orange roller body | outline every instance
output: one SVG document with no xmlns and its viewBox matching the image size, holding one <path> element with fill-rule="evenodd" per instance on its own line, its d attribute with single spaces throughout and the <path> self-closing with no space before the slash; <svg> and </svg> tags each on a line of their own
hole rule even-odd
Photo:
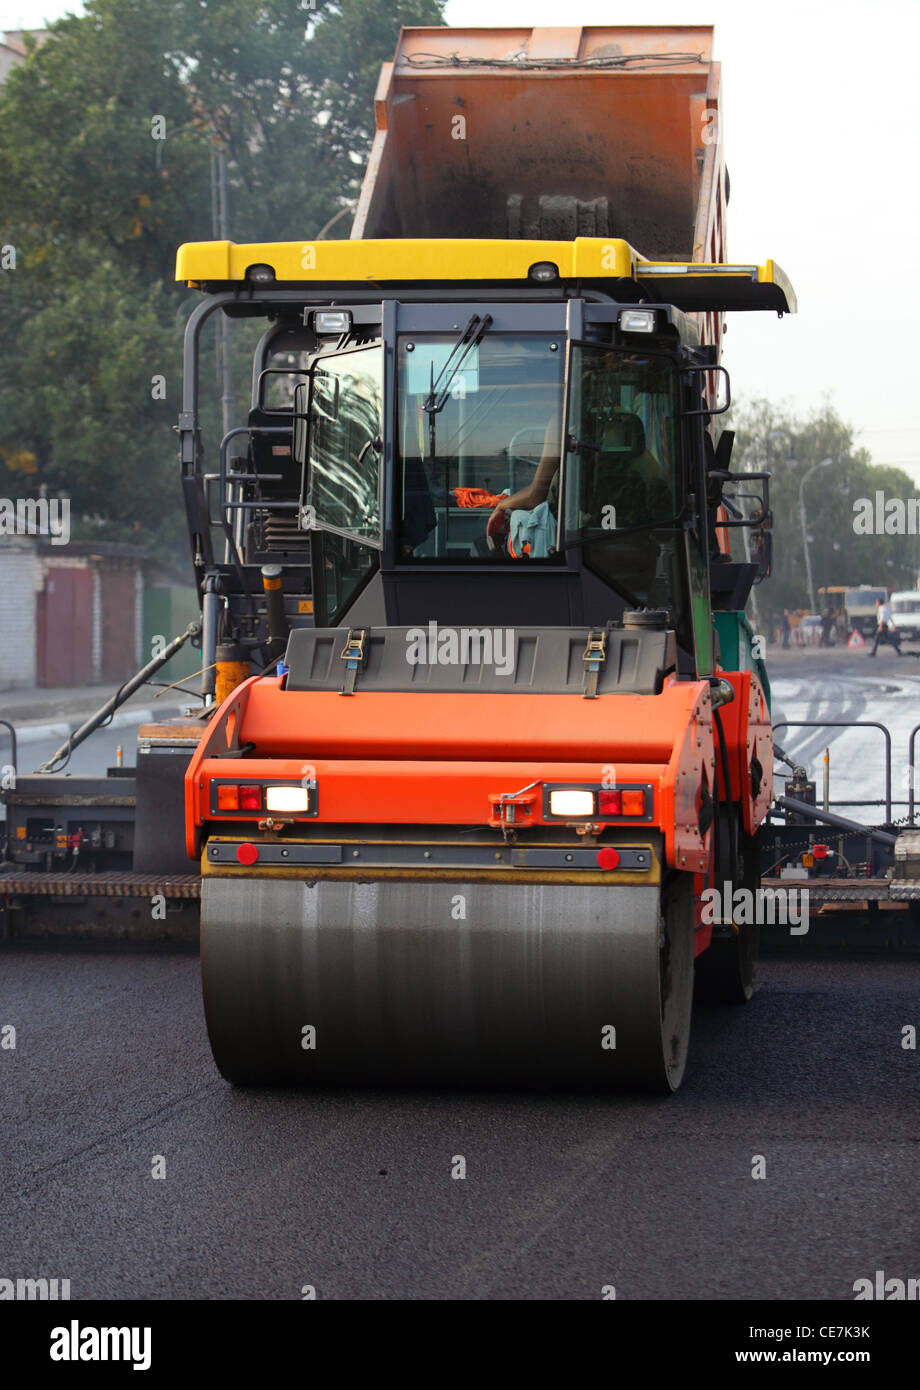
<svg viewBox="0 0 920 1390">
<path fill-rule="evenodd" d="M 700 787 L 712 792 L 713 737 L 708 683 L 669 681 L 658 696 L 618 695 L 576 704 L 567 696 L 369 692 L 346 698 L 334 692 L 286 692 L 278 678 L 252 679 L 234 692 L 216 714 L 189 767 L 186 779 L 187 842 L 190 855 L 197 856 L 202 826 L 220 823 L 209 811 L 211 779 L 316 781 L 318 813 L 294 818 L 310 824 L 477 825 L 489 820 L 491 796 L 514 793 L 531 782 L 603 785 L 613 768 L 614 784 L 642 783 L 652 787 L 648 821 L 663 833 L 667 863 L 686 871 L 705 872 L 710 856 L 709 832 L 700 828 Z M 539 808 L 528 824 L 545 823 Z M 245 746 L 246 757 L 234 758 L 232 749 Z"/>
</svg>

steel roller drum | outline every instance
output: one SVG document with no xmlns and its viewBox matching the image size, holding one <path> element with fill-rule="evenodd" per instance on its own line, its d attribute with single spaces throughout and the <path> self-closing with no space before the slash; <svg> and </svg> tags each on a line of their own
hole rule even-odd
<svg viewBox="0 0 920 1390">
<path fill-rule="evenodd" d="M 692 1001 L 693 969 L 691 878 L 682 874 L 664 897 L 657 886 L 506 885 L 395 880 L 353 881 L 206 877 L 202 886 L 201 940 L 204 1005 L 212 1051 L 221 1073 L 234 1083 L 508 1085 L 670 1090 L 679 1086 L 685 1063 Z"/>
</svg>

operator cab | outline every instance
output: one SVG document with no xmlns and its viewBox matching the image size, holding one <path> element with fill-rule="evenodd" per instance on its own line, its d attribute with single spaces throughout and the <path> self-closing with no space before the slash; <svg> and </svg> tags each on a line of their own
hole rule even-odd
<svg viewBox="0 0 920 1390">
<path fill-rule="evenodd" d="M 634 607 L 665 610 L 682 648 L 712 667 L 708 564 L 712 544 L 702 470 L 708 460 L 701 376 L 713 363 L 690 320 L 668 305 L 625 320 L 644 325 L 641 333 L 623 327 L 623 305 L 571 302 L 567 305 L 466 305 L 458 324 L 458 305 L 393 306 L 386 331 L 373 341 L 341 334 L 317 352 L 295 393 L 295 458 L 302 467 L 301 508 L 311 528 L 316 625 L 352 627 L 440 622 L 603 626 Z"/>
<path fill-rule="evenodd" d="M 203 665 L 212 670 L 217 643 L 243 644 L 257 669 L 271 669 L 288 630 L 304 626 L 363 628 L 424 623 L 595 628 L 620 622 L 626 609 L 655 609 L 677 636 L 682 671 L 710 673 L 714 664 L 712 609 L 742 609 L 752 584 L 770 570 L 770 511 L 764 475 L 730 473 L 731 432 L 712 438 L 716 393 L 721 312 L 731 309 L 795 310 L 791 289 L 777 266 L 648 262 L 620 239 L 578 238 L 571 242 L 440 241 L 435 276 L 416 243 L 394 241 L 240 246 L 205 243 L 181 247 L 176 275 L 207 293 L 188 321 L 179 431 L 184 495 L 204 617 Z M 223 429 L 215 473 L 207 462 L 199 410 L 199 347 L 203 324 L 219 309 L 232 318 L 267 320 L 254 357 L 252 404 L 247 420 Z M 731 526 L 751 530 L 744 554 L 727 542 Z"/>
</svg>

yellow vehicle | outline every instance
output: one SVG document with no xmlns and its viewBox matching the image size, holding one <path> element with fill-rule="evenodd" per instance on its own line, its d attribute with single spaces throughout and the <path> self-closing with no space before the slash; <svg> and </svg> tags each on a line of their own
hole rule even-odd
<svg viewBox="0 0 920 1390">
<path fill-rule="evenodd" d="M 850 631 L 858 631 L 865 637 L 874 636 L 877 624 L 877 600 L 887 600 L 887 589 L 883 586 L 829 586 L 818 590 L 820 608 L 831 607 L 838 630 L 848 636 Z"/>
</svg>

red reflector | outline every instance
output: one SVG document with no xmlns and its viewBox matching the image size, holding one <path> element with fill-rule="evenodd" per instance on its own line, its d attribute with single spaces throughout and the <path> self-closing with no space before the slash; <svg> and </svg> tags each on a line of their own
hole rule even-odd
<svg viewBox="0 0 920 1390">
<path fill-rule="evenodd" d="M 612 870 L 618 868 L 620 861 L 620 856 L 618 851 L 611 847 L 600 849 L 597 856 L 597 862 L 599 867 L 606 870 Z"/>
<path fill-rule="evenodd" d="M 243 843 L 237 848 L 236 857 L 240 863 L 247 866 L 254 864 L 258 860 L 259 854 L 256 844 L 251 843 Z"/>
<path fill-rule="evenodd" d="M 259 811 L 262 809 L 262 789 L 258 786 L 239 786 L 239 800 L 240 810 Z"/>
<path fill-rule="evenodd" d="M 618 790 L 601 790 L 598 795 L 598 810 L 600 815 L 620 815 L 622 811 L 622 792 Z"/>
<path fill-rule="evenodd" d="M 814 844 L 812 848 L 812 853 L 815 859 L 827 859 L 829 851 L 827 844 Z"/>
</svg>

